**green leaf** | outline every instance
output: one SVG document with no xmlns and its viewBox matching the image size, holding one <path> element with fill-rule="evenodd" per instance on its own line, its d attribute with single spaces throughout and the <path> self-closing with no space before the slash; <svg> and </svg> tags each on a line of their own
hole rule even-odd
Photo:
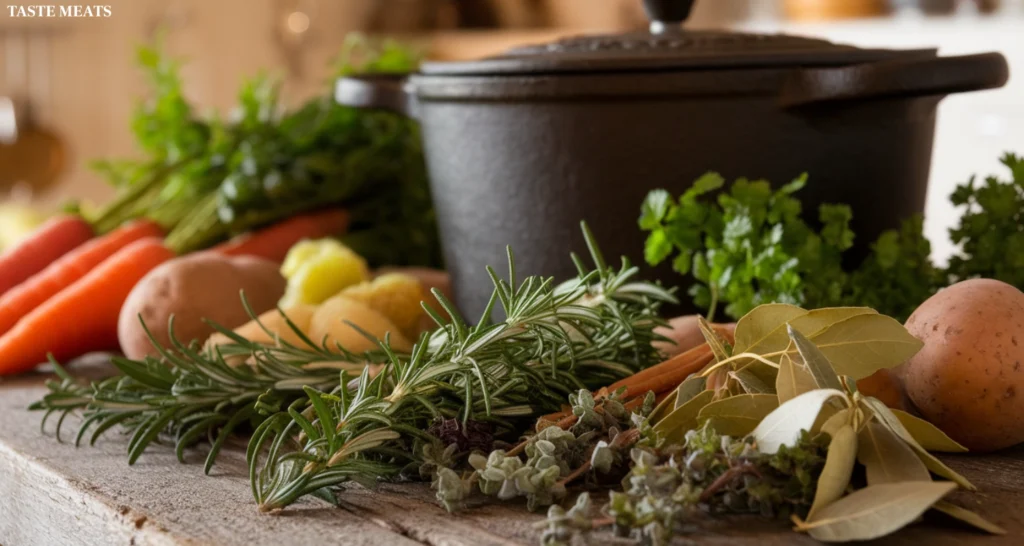
<svg viewBox="0 0 1024 546">
<path fill-rule="evenodd" d="M 660 229 L 656 229 L 650 233 L 645 242 L 644 253 L 645 260 L 648 264 L 653 266 L 659 264 L 671 254 L 673 248 L 664 231 Z"/>
<path fill-rule="evenodd" d="M 674 408 L 677 409 L 705 391 L 706 387 L 706 377 L 698 376 L 694 375 L 686 379 L 676 390 L 677 395 L 676 398 Z"/>
<path fill-rule="evenodd" d="M 780 403 L 783 403 L 805 393 L 816 389 L 817 385 L 813 377 L 803 364 L 792 359 L 789 354 L 783 354 L 780 359 L 776 385 L 776 390 Z"/>
<path fill-rule="evenodd" d="M 860 431 L 858 437 L 858 460 L 866 469 L 868 485 L 873 485 L 911 481 L 929 481 L 931 477 L 927 469 L 910 446 L 894 432 L 880 422 L 870 421 Z"/>
<path fill-rule="evenodd" d="M 934 504 L 931 508 L 942 513 L 954 518 L 975 528 L 994 535 L 1005 535 L 1007 531 L 972 511 L 950 503 L 949 502 L 940 500 Z"/>
<path fill-rule="evenodd" d="M 808 520 L 813 520 L 817 512 L 828 506 L 843 496 L 850 482 L 858 451 L 857 434 L 849 423 L 842 426 L 835 432 L 829 445 L 825 465 L 819 477 L 813 502 L 808 515 Z"/>
<path fill-rule="evenodd" d="M 893 409 L 892 412 L 920 446 L 930 452 L 941 452 L 958 453 L 967 452 L 968 449 L 949 437 L 934 425 L 929 422 L 919 418 L 901 410 Z"/>
<path fill-rule="evenodd" d="M 845 398 L 845 394 L 841 391 L 832 389 L 819 389 L 802 394 L 784 403 L 771 413 L 765 417 L 752 433 L 759 450 L 763 453 L 773 454 L 777 452 L 780 446 L 794 446 L 799 439 L 801 431 L 811 431 L 820 411 L 827 400 L 836 397 Z"/>
<path fill-rule="evenodd" d="M 807 532 L 815 539 L 828 542 L 837 542 L 869 540 L 885 536 L 900 529 L 914 521 L 939 500 L 956 488 L 955 483 L 924 481 L 876 485 L 859 490 L 825 507 L 817 512 L 814 519 L 804 522 L 797 520 L 796 530 Z"/>
<path fill-rule="evenodd" d="M 639 220 L 639 225 L 642 230 L 653 230 L 659 227 L 666 216 L 672 203 L 672 197 L 670 193 L 663 189 L 656 189 L 649 192 L 644 201 L 641 208 L 641 216 Z"/>
<path fill-rule="evenodd" d="M 877 314 L 875 310 L 865 307 L 833 307 L 812 310 L 799 314 L 782 322 L 770 321 L 763 327 L 769 329 L 760 333 L 761 337 L 757 342 L 740 350 L 739 336 L 733 353 L 746 352 L 752 352 L 763 354 L 778 352 L 786 350 L 790 343 L 787 327 L 788 324 L 811 340 L 833 325 L 837 323 L 855 316 L 871 314 Z M 741 324 L 737 323 L 737 333 Z"/>
<path fill-rule="evenodd" d="M 685 192 L 684 197 L 691 198 L 717 190 L 723 187 L 725 182 L 724 178 L 718 172 L 707 172 L 695 181 L 689 190 Z"/>
<path fill-rule="evenodd" d="M 834 324 L 819 334 L 813 337 L 813 341 L 821 352 L 833 366 L 836 373 L 860 379 L 871 375 L 880 369 L 891 368 L 904 362 L 919 351 L 923 343 L 911 335 L 901 323 L 887 316 L 874 314 L 864 314 L 851 317 Z"/>
<path fill-rule="evenodd" d="M 674 445 L 682 443 L 685 439 L 686 433 L 698 427 L 698 416 L 700 412 L 714 397 L 714 391 L 705 390 L 676 409 L 653 427 L 654 432 L 668 445 Z"/>
<path fill-rule="evenodd" d="M 817 346 L 789 324 L 787 328 L 789 336 L 793 341 L 803 361 L 806 368 L 812 376 L 818 388 L 843 390 L 843 386 L 834 368 L 825 355 L 819 350 Z"/>
<path fill-rule="evenodd" d="M 785 304 L 765 304 L 757 307 L 745 315 L 737 322 L 734 334 L 734 354 L 749 352 L 761 354 L 771 351 L 766 351 L 762 348 L 769 345 L 773 335 L 781 330 L 783 338 L 787 341 L 781 346 L 784 348 L 789 339 L 785 337 L 785 326 L 788 322 L 808 313 L 807 311 L 796 306 Z"/>
<path fill-rule="evenodd" d="M 743 437 L 753 431 L 762 420 L 766 416 L 778 407 L 778 398 L 771 394 L 747 394 L 732 396 L 712 402 L 703 407 L 697 416 L 700 424 L 710 420 L 715 431 L 721 434 L 736 437 Z"/>
<path fill-rule="evenodd" d="M 920 445 L 891 410 L 880 401 L 871 397 L 864 397 L 861 402 L 877 417 L 879 421 L 902 438 L 917 454 L 927 468 L 933 473 L 953 481 L 965 489 L 973 491 L 978 490 L 970 481 L 951 469 L 931 454 Z"/>
</svg>

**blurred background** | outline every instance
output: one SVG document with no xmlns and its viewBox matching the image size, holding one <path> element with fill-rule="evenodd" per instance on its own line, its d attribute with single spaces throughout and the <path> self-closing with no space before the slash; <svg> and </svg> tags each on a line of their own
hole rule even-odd
<svg viewBox="0 0 1024 546">
<path fill-rule="evenodd" d="M 266 68 L 284 79 L 283 96 L 292 103 L 329 90 L 329 65 L 349 31 L 398 37 L 416 45 L 431 59 L 466 59 L 496 53 L 514 45 L 548 41 L 561 35 L 645 28 L 646 20 L 639 0 L 104 0 L 113 16 L 93 19 L 25 19 L 0 13 L 0 208 L 0 238 L 15 231 L 4 222 L 29 222 L 70 198 L 103 201 L 113 190 L 87 166 L 90 159 L 131 156 L 136 147 L 130 127 L 131 111 L 147 87 L 133 60 L 136 46 L 163 32 L 169 53 L 189 60 L 183 71 L 187 98 L 204 108 L 230 112 L 242 81 Z M 1001 90 L 960 95 L 946 99 L 940 109 L 925 230 L 940 261 L 951 251 L 945 231 L 956 217 L 947 199 L 954 186 L 974 174 L 1002 173 L 996 158 L 1004 151 L 1024 152 L 1024 46 L 1024 0 L 700 0 L 687 26 L 812 35 L 862 46 L 903 48 L 936 47 L 945 55 L 998 50 L 1008 58 L 1014 78 Z"/>
</svg>

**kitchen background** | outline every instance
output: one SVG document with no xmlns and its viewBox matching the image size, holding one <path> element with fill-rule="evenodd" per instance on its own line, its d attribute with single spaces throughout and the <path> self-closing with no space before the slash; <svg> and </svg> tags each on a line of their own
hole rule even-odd
<svg viewBox="0 0 1024 546">
<path fill-rule="evenodd" d="M 329 66 L 348 32 L 386 33 L 417 43 L 429 57 L 444 59 L 471 58 L 496 53 L 512 45 L 549 40 L 559 35 L 641 28 L 647 23 L 639 0 L 103 0 L 112 9 L 110 19 L 27 19 L 10 17 L 6 7 L 0 17 L 0 197 L 5 208 L 0 225 L 0 241 L 12 232 L 2 222 L 20 222 L 31 211 L 51 212 L 69 198 L 104 200 L 112 191 L 87 165 L 90 159 L 131 155 L 135 145 L 129 127 L 132 108 L 147 87 L 134 64 L 134 46 L 153 38 L 162 28 L 169 52 L 189 59 L 184 71 L 189 98 L 204 107 L 229 112 L 242 80 L 266 68 L 284 78 L 284 95 L 291 103 L 325 91 Z M 1007 57 L 1013 74 L 1024 74 L 1024 0 L 699 0 L 688 26 L 823 36 L 831 40 L 865 46 L 904 48 L 937 47 L 946 55 L 997 50 Z M 948 97 L 940 107 L 927 209 L 926 232 L 940 261 L 951 251 L 945 231 L 956 217 L 947 198 L 955 185 L 975 173 L 982 175 L 1000 172 L 997 157 L 1004 151 L 1024 152 L 1024 78 L 1014 76 L 1004 89 Z"/>
</svg>

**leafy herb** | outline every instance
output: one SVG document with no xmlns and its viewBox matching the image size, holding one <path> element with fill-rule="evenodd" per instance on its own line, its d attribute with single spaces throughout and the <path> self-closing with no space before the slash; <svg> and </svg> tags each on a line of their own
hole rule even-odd
<svg viewBox="0 0 1024 546">
<path fill-rule="evenodd" d="M 665 190 L 652 190 L 643 204 L 639 225 L 648 234 L 644 258 L 653 266 L 672 257 L 673 269 L 696 280 L 689 292 L 697 306 L 708 310 L 709 320 L 721 304 L 728 316 L 738 319 L 763 303 L 785 303 L 815 308 L 858 305 L 874 308 L 903 322 L 920 303 L 950 282 L 982 276 L 1002 280 L 1024 289 L 1024 160 L 1010 153 L 1002 161 L 1014 173 L 1012 182 L 989 177 L 983 185 L 975 185 L 973 179 L 952 194 L 952 204 L 966 207 L 958 227 L 950 231 L 953 241 L 964 247 L 944 271 L 930 260 L 931 246 L 923 234 L 922 217 L 907 218 L 898 230 L 885 231 L 870 247 L 870 255 L 854 269 L 844 268 L 844 254 L 853 245 L 854 235 L 848 226 L 854 212 L 844 205 L 822 205 L 816 213 L 820 229 L 815 230 L 803 219 L 807 215 L 795 194 L 807 183 L 804 176 L 773 191 L 768 182 L 738 179 L 724 192 L 724 180 L 714 172 L 704 175 L 676 200 Z"/>
<path fill-rule="evenodd" d="M 131 218 L 150 217 L 168 230 L 167 245 L 180 253 L 208 247 L 226 238 L 316 208 L 344 205 L 352 215 L 347 242 L 374 264 L 439 265 L 439 247 L 417 124 L 392 113 L 353 109 L 336 104 L 330 94 L 316 97 L 288 112 L 280 105 L 278 81 L 263 75 L 246 82 L 240 91 L 237 111 L 228 119 L 200 119 L 183 93 L 179 62 L 165 57 L 157 46 L 140 48 L 139 63 L 151 81 L 154 96 L 137 107 L 131 126 L 147 158 L 141 161 L 103 161 L 94 166 L 120 189 L 115 199 L 90 218 L 98 232 L 109 231 Z M 411 71 L 418 61 L 411 51 L 389 42 L 377 48 L 354 36 L 348 39 L 336 65 L 335 73 Z"/>
</svg>

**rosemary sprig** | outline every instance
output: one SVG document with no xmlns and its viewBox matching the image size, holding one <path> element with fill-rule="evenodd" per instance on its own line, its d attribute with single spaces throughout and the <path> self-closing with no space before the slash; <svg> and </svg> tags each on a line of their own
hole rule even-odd
<svg viewBox="0 0 1024 546">
<path fill-rule="evenodd" d="M 433 333 L 422 336 L 408 357 L 392 353 L 386 340 L 382 345 L 390 360 L 374 378 L 365 369 L 353 393 L 344 374 L 337 387 L 328 393 L 307 389 L 310 403 L 301 413 L 295 405 L 266 420 L 255 432 L 247 452 L 254 496 L 264 512 L 283 508 L 306 494 L 330 496 L 324 489 L 349 481 L 371 482 L 400 473 L 405 468 L 420 464 L 422 448 L 438 441 L 424 432 L 434 420 L 459 418 L 464 426 L 477 422 L 489 423 L 499 431 L 496 436 L 514 436 L 533 417 L 559 408 L 570 392 L 608 384 L 660 360 L 651 347 L 659 304 L 673 300 L 671 293 L 657 285 L 632 281 L 638 271 L 625 260 L 618 270 L 606 266 L 585 224 L 584 231 L 596 268 L 588 270 L 575 255 L 579 276 L 556 286 L 551 278 L 529 277 L 517 284 L 513 255 L 509 250 L 508 281 L 488 268 L 495 289 L 483 317 L 472 327 L 438 291 L 434 294 L 447 317 L 426 308 L 439 327 Z M 499 304 L 507 319 L 492 323 L 491 310 Z M 298 449 L 286 452 L 283 447 L 292 439 L 298 440 Z"/>
</svg>

